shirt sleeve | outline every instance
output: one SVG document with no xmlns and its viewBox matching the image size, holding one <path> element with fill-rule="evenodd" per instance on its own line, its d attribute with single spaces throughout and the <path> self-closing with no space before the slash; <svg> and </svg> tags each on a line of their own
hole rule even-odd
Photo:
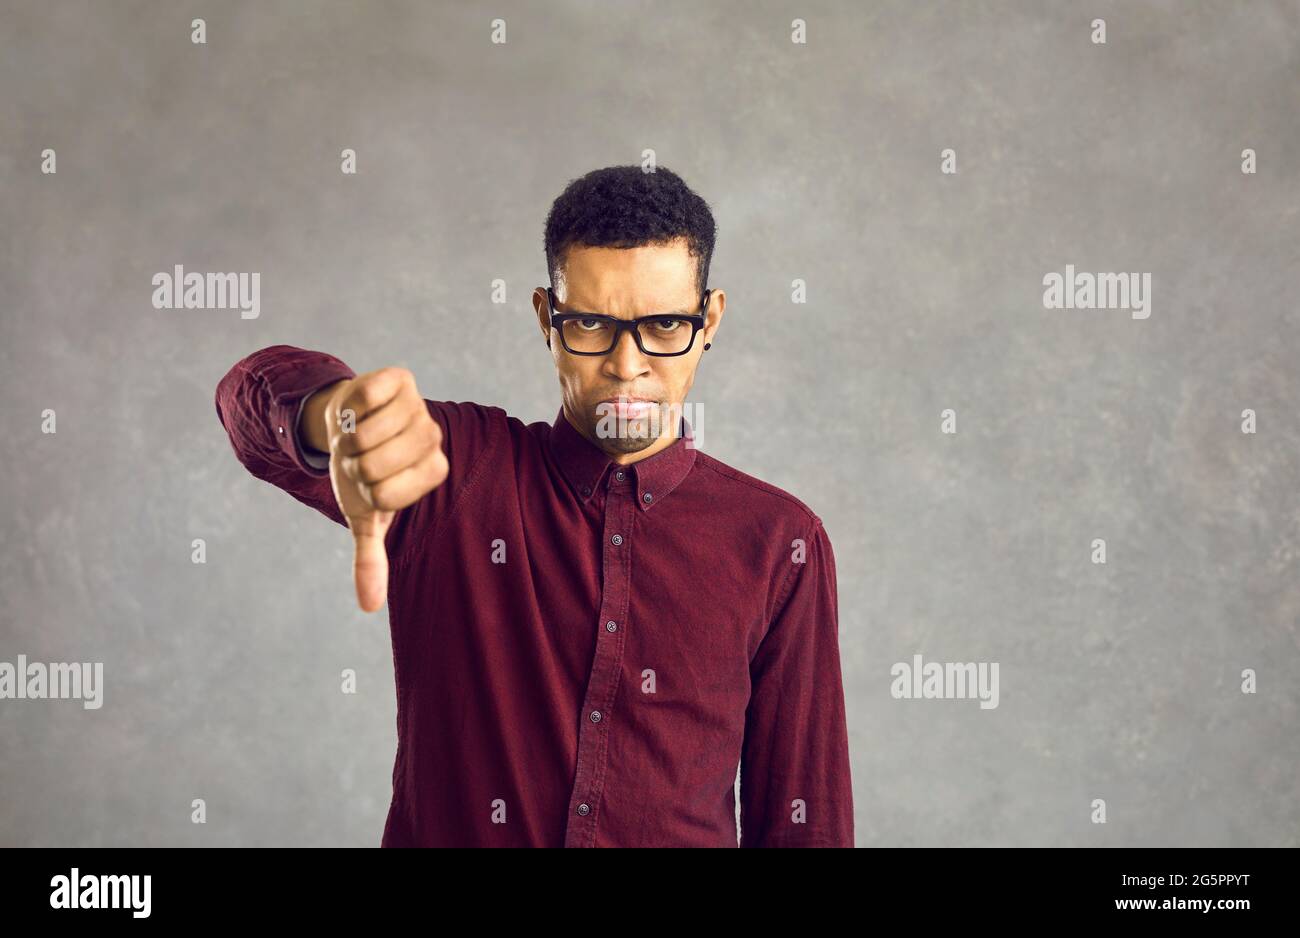
<svg viewBox="0 0 1300 938">
<path fill-rule="evenodd" d="M 339 380 L 356 376 L 352 369 L 334 356 L 284 345 L 263 348 L 236 363 L 217 385 L 215 403 L 218 417 L 226 431 L 237 459 L 252 475 L 278 487 L 340 524 L 347 525 L 333 495 L 327 464 L 322 468 L 308 463 L 296 431 L 301 403 L 314 392 Z"/>
<path fill-rule="evenodd" d="M 793 563 L 784 600 L 778 600 L 777 613 L 750 663 L 751 693 L 747 711 L 740 775 L 741 817 L 741 847 L 852 847 L 854 843 L 852 791 L 845 710 L 839 649 L 836 569 L 830 541 L 819 518 L 805 537 L 805 563 Z"/>
<path fill-rule="evenodd" d="M 305 450 L 298 431 L 303 405 L 311 394 L 339 380 L 355 377 L 355 371 L 333 355 L 278 344 L 258 351 L 237 362 L 221 380 L 214 395 L 217 414 L 228 435 L 237 459 L 252 475 L 274 485 L 343 526 L 347 523 L 338 507 L 330 481 L 328 455 Z M 497 433 L 504 411 L 475 403 L 425 400 L 426 406 L 443 431 L 443 449 L 450 469 L 444 483 L 418 502 L 398 512 L 385 539 L 392 563 L 404 557 L 409 545 L 420 542 L 415 532 L 430 530 L 449 516 L 462 494 L 474 485 L 483 466 L 483 457 Z"/>
</svg>

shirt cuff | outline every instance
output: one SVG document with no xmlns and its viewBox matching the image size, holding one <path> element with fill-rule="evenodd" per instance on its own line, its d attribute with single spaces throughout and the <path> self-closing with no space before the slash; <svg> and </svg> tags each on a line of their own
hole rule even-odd
<svg viewBox="0 0 1300 938">
<path fill-rule="evenodd" d="M 330 458 L 329 453 L 319 453 L 303 444 L 299 429 L 303 410 L 310 395 L 306 395 L 300 400 L 297 415 L 293 424 L 295 441 L 297 441 L 301 459 L 309 468 L 317 471 L 324 470 L 324 474 L 328 474 Z"/>
<path fill-rule="evenodd" d="M 340 380 L 354 378 L 355 374 L 342 362 L 329 356 L 319 355 L 315 361 L 297 361 L 292 371 L 272 369 L 262 375 L 271 387 L 270 417 L 278 445 L 299 470 L 313 477 L 327 477 L 329 462 L 328 454 L 309 454 L 303 445 L 299 432 L 299 421 L 307 399 L 314 393 Z"/>
</svg>

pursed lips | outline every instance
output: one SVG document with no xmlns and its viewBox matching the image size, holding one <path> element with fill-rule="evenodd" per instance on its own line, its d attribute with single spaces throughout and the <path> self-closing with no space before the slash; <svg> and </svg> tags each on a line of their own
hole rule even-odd
<svg viewBox="0 0 1300 938">
<path fill-rule="evenodd" d="M 607 398 L 598 403 L 597 412 L 611 412 L 620 419 L 641 419 L 649 416 L 657 402 L 653 399 L 637 396 L 624 396 L 617 398 Z"/>
</svg>

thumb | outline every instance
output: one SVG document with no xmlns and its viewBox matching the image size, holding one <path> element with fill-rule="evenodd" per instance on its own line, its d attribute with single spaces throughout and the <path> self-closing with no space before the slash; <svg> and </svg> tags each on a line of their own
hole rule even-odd
<svg viewBox="0 0 1300 938">
<path fill-rule="evenodd" d="M 354 559 L 353 568 L 356 592 L 360 608 L 366 612 L 374 612 L 382 607 L 386 598 L 388 579 L 388 560 L 385 542 L 385 535 L 391 523 L 393 512 L 374 512 L 365 518 L 349 519 L 354 539 Z"/>
</svg>

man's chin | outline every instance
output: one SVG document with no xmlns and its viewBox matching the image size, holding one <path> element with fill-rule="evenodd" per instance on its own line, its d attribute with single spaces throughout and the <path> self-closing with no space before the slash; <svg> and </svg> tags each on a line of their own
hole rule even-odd
<svg viewBox="0 0 1300 938">
<path fill-rule="evenodd" d="M 640 452 L 657 442 L 656 423 L 649 415 L 638 418 L 621 420 L 614 416 L 602 417 L 598 415 L 593 417 L 592 435 L 607 452 L 625 454 Z"/>
<path fill-rule="evenodd" d="M 656 440 L 647 436 L 645 437 L 615 437 L 602 439 L 601 443 L 606 451 L 621 454 L 630 454 L 640 452 L 651 446 Z"/>
</svg>

